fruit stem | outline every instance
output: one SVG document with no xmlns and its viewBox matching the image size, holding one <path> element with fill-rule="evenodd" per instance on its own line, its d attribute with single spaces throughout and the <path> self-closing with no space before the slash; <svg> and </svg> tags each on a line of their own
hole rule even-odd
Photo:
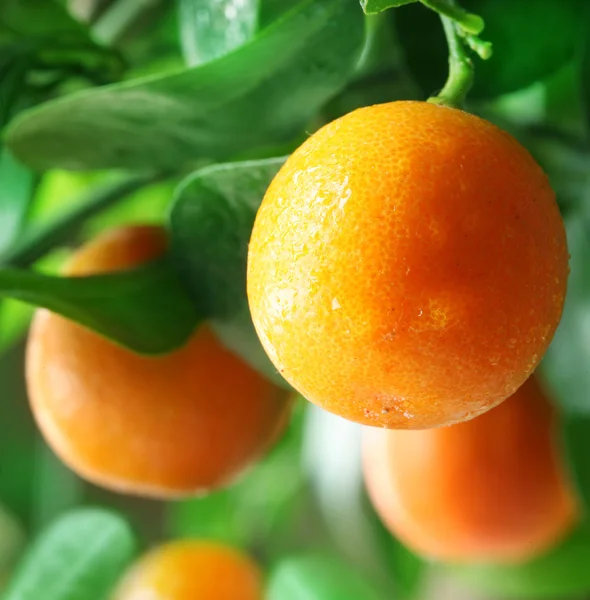
<svg viewBox="0 0 590 600">
<path fill-rule="evenodd" d="M 478 35 L 484 30 L 484 21 L 480 16 L 469 13 L 455 4 L 453 0 L 420 0 L 422 4 L 441 15 L 445 16 L 449 18 L 460 25 L 465 32 L 474 35 Z"/>
<path fill-rule="evenodd" d="M 457 108 L 462 107 L 466 97 L 473 84 L 474 78 L 474 69 L 472 61 L 467 53 L 463 36 L 459 32 L 459 26 L 455 20 L 443 14 L 440 14 L 449 49 L 449 76 L 443 88 L 438 95 L 429 99 L 428 101 L 434 103 Z"/>
</svg>

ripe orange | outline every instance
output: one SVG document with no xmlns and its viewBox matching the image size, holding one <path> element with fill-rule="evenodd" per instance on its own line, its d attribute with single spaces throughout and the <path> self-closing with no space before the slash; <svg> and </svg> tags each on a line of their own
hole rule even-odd
<svg viewBox="0 0 590 600">
<path fill-rule="evenodd" d="M 289 158 L 268 189 L 256 219 L 249 250 L 248 295 L 254 323 L 265 350 L 283 376 L 309 400 L 341 416 L 365 424 L 395 428 L 424 428 L 464 421 L 491 408 L 515 392 L 536 367 L 548 347 L 561 316 L 568 272 L 568 257 L 563 222 L 546 176 L 525 149 L 506 133 L 484 120 L 459 110 L 422 102 L 396 102 L 359 109 L 333 122 L 314 134 Z"/>
<path fill-rule="evenodd" d="M 133 566 L 123 579 L 114 596 L 115 600 L 263 600 L 262 578 L 258 568 L 250 559 L 232 548 L 211 542 L 187 541 L 179 541 L 162 546 L 149 553 Z"/>
<path fill-rule="evenodd" d="M 366 427 L 363 443 L 364 472 L 369 494 L 381 518 L 391 531 L 411 548 L 431 558 L 453 561 L 480 562 L 484 561 L 517 562 L 529 559 L 552 547 L 571 529 L 577 512 L 573 494 L 566 480 L 552 439 L 553 413 L 534 375 L 506 402 L 473 420 L 453 426 L 420 431 L 393 431 Z"/>
<path fill-rule="evenodd" d="M 162 497 L 182 496 L 221 486 L 238 474 L 266 449 L 286 423 L 290 406 L 284 392 L 264 379 L 221 345 L 208 326 L 201 326 L 185 347 L 165 356 L 155 358 L 136 355 L 76 324 L 45 310 L 39 310 L 33 322 L 28 343 L 26 373 L 30 401 L 34 415 L 49 444 L 70 468 L 92 482 L 123 492 Z M 155 227 L 131 227 L 102 235 L 79 251 L 67 266 L 70 275 L 82 275 L 123 269 L 159 256 L 165 250 L 166 240 L 162 229 Z"/>
</svg>

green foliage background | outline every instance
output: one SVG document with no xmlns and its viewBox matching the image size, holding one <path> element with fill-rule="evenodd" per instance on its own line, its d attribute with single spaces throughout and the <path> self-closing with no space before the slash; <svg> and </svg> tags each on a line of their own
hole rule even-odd
<svg viewBox="0 0 590 600">
<path fill-rule="evenodd" d="M 248 549 L 266 569 L 268 596 L 271 600 L 425 598 L 429 580 L 443 578 L 490 597 L 568 598 L 590 593 L 590 529 L 585 521 L 563 544 L 528 564 L 515 567 L 426 564 L 386 533 L 365 499 L 360 472 L 358 428 L 300 402 L 287 434 L 264 460 L 233 486 L 204 498 L 168 504 L 118 497 L 85 484 L 58 462 L 37 435 L 28 411 L 23 379 L 23 341 L 33 305 L 47 306 L 143 353 L 163 353 L 180 345 L 198 322 L 208 319 L 224 343 L 267 376 L 285 385 L 264 354 L 251 323 L 245 296 L 245 259 L 252 221 L 267 186 L 286 156 L 319 126 L 360 106 L 399 99 L 423 100 L 441 88 L 447 75 L 447 51 L 438 15 L 412 0 L 154 0 L 0 0 L 0 16 L 0 470 L 0 585 L 5 600 L 95 600 L 106 596 L 125 567 L 141 548 L 163 539 L 194 536 L 218 539 Z M 584 0 L 464 0 L 462 7 L 485 18 L 484 38 L 494 44 L 493 58 L 476 64 L 476 80 L 467 109 L 499 124 L 523 142 L 548 172 L 566 221 L 571 254 L 571 277 L 563 322 L 543 365 L 560 413 L 563 456 L 585 507 L 590 506 L 590 95 L 590 2 Z M 76 245 L 108 227 L 133 222 L 163 223 L 169 228 L 173 248 L 167 260 L 125 274 L 80 280 L 55 277 L 61 264 Z"/>
</svg>

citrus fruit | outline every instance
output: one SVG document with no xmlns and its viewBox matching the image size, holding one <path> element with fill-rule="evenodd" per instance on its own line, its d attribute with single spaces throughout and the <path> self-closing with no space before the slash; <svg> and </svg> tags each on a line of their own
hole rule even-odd
<svg viewBox="0 0 590 600">
<path fill-rule="evenodd" d="M 553 413 L 534 375 L 507 401 L 475 419 L 453 426 L 420 431 L 395 431 L 366 427 L 363 443 L 364 473 L 370 497 L 384 524 L 410 548 L 428 557 L 446 561 L 518 563 L 543 553 L 559 542 L 570 530 L 576 519 L 577 509 L 573 494 L 565 477 L 553 439 Z"/>
<path fill-rule="evenodd" d="M 162 497 L 182 496 L 222 486 L 241 472 L 265 450 L 286 424 L 290 404 L 283 391 L 267 381 L 222 346 L 208 326 L 201 326 L 183 348 L 161 357 L 142 357 L 76 324 L 46 310 L 38 310 L 29 335 L 26 364 L 26 379 L 33 414 L 48 443 L 72 470 L 94 483 L 123 492 Z M 167 246 L 164 231 L 157 227 L 129 227 L 101 235 L 76 253 L 67 267 L 67 273 L 75 276 L 125 269 L 161 255 Z"/>
<path fill-rule="evenodd" d="M 126 574 L 115 592 L 113 600 L 263 600 L 262 577 L 257 565 L 246 556 L 227 546 L 211 542 L 186 540 L 170 543 L 157 548 L 139 560 Z"/>
<path fill-rule="evenodd" d="M 515 392 L 536 367 L 548 347 L 561 316 L 568 272 L 568 257 L 564 227 L 553 192 L 544 173 L 520 143 L 490 123 L 466 112 L 429 103 L 402 101 L 359 109 L 323 127 L 294 152 L 273 180 L 259 210 L 250 240 L 248 264 L 248 297 L 255 327 L 266 352 L 282 375 L 307 399 L 348 419 L 375 426 L 418 429 L 465 421 L 491 408 Z"/>
</svg>

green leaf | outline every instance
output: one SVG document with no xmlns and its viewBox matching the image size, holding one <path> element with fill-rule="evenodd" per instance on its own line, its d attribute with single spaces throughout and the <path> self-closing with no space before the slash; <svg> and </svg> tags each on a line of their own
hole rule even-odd
<svg viewBox="0 0 590 600">
<path fill-rule="evenodd" d="M 317 554 L 308 554 L 284 559 L 276 566 L 269 580 L 267 595 L 269 600 L 342 600 L 384 600 L 385 596 L 379 593 L 369 582 L 365 580 L 345 563 L 333 556 Z"/>
<path fill-rule="evenodd" d="M 32 197 L 34 182 L 33 174 L 14 159 L 6 149 L 0 149 L 0 254 L 12 245 L 21 232 L 25 221 Z"/>
<path fill-rule="evenodd" d="M 469 97 L 492 97 L 524 88 L 552 74 L 574 57 L 581 41 L 583 19 L 580 12 L 580 3 L 576 0 L 538 0 L 534 2 L 507 0 L 464 0 L 461 4 L 463 8 L 482 17 L 485 22 L 484 38 L 493 44 L 494 54 L 488 61 L 477 60 L 475 82 Z M 406 53 L 408 65 L 426 97 L 443 87 L 448 71 L 448 51 L 440 20 L 437 14 L 419 5 L 411 5 L 396 12 L 399 37 Z"/>
<path fill-rule="evenodd" d="M 0 7 L 0 31 L 4 40 L 8 37 L 35 37 L 40 38 L 54 33 L 69 34 L 73 32 L 84 33 L 84 26 L 72 18 L 64 8 L 54 0 L 2 0 Z"/>
<path fill-rule="evenodd" d="M 306 0 L 236 51 L 209 63 L 168 75 L 151 77 L 75 94 L 24 112 L 13 121 L 6 134 L 8 145 L 24 163 L 39 169 L 59 167 L 77 169 L 166 167 L 176 169 L 201 157 L 224 159 L 262 146 L 290 141 L 301 132 L 323 104 L 345 86 L 353 72 L 363 44 L 363 16 L 353 2 L 338 0 Z"/>
<path fill-rule="evenodd" d="M 590 416 L 584 416 L 576 415 L 574 416 L 565 416 L 562 420 L 562 426 L 561 435 L 569 472 L 576 487 L 578 495 L 582 502 L 586 514 L 590 513 Z"/>
<path fill-rule="evenodd" d="M 131 270 L 87 277 L 54 277 L 33 272 L 8 268 L 0 268 L 0 296 L 12 298 L 46 308 L 72 320 L 136 352 L 144 354 L 161 354 L 172 351 L 185 343 L 194 329 L 198 320 L 193 306 L 173 267 L 166 258 Z"/>
<path fill-rule="evenodd" d="M 3 600 L 96 600 L 105 596 L 134 557 L 136 546 L 134 537 L 126 521 L 114 514 L 99 509 L 83 509 L 68 514 L 56 522 L 41 535 L 21 564 L 14 579 L 3 596 Z"/>
<path fill-rule="evenodd" d="M 120 56 L 115 50 L 101 46 L 93 40 L 86 26 L 72 18 L 62 5 L 54 0 L 2 0 L 0 7 L 0 47 L 2 54 L 11 53 L 17 58 L 25 58 L 28 68 L 51 71 L 51 80 L 59 81 L 66 74 L 87 76 L 98 83 L 103 83 L 117 79 L 122 75 L 123 62 Z"/>
<path fill-rule="evenodd" d="M 251 321 L 246 292 L 247 249 L 256 213 L 268 186 L 284 162 L 284 157 L 264 160 L 217 165 L 200 170 L 185 180 L 178 189 L 170 215 L 170 227 L 172 248 L 187 285 L 191 291 L 199 311 L 209 319 L 223 342 L 251 365 L 279 382 L 283 382 L 262 348 Z"/>
<path fill-rule="evenodd" d="M 57 213 L 55 217 L 35 227 L 31 227 L 18 241 L 14 246 L 8 249 L 4 254 L 0 253 L 0 264 L 23 267 L 29 266 L 55 247 L 68 241 L 87 220 L 109 207 L 117 204 L 134 192 L 157 180 L 158 176 L 148 175 L 118 177 L 102 185 L 91 187 L 90 191 L 79 199 L 74 201 L 68 209 Z"/>
<path fill-rule="evenodd" d="M 391 8 L 397 7 L 415 2 L 418 0 L 360 0 L 361 5 L 363 9 L 366 14 L 376 14 Z"/>
<path fill-rule="evenodd" d="M 259 0 L 224 0 L 213 2 L 209 0 L 178 0 L 179 29 L 183 52 L 187 65 L 192 66 L 204 63 L 224 55 L 248 41 L 255 33 L 257 25 Z"/>
<path fill-rule="evenodd" d="M 0 130 L 5 126 L 12 116 L 26 88 L 26 79 L 28 71 L 31 65 L 31 58 L 30 53 L 21 48 L 5 48 L 0 47 Z"/>
<path fill-rule="evenodd" d="M 296 6 L 301 4 L 306 0 L 259 0 L 259 27 L 265 27 L 278 19 L 283 15 L 294 8 Z"/>
<path fill-rule="evenodd" d="M 563 413 L 571 415 L 590 415 L 590 397 L 588 393 L 590 389 L 590 346 L 588 342 L 590 334 L 590 263 L 587 258 L 590 254 L 590 228 L 581 215 L 575 213 L 566 219 L 566 226 L 570 256 L 570 274 L 563 316 L 553 341 L 543 361 L 543 369 Z"/>
<path fill-rule="evenodd" d="M 585 524 L 571 534 L 566 540 L 542 556 L 530 562 L 519 565 L 483 565 L 452 567 L 451 572 L 474 588 L 494 597 L 522 599 L 529 598 L 533 600 L 550 599 L 561 599 L 579 596 L 590 591 L 590 571 L 588 567 L 588 558 L 590 554 L 590 532 Z"/>
</svg>

